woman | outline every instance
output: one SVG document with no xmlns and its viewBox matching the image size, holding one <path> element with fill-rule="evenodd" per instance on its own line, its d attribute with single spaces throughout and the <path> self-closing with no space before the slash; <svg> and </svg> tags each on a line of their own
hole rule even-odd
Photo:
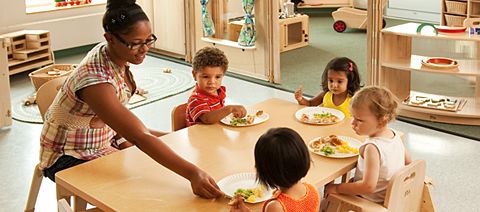
<svg viewBox="0 0 480 212">
<path fill-rule="evenodd" d="M 107 5 L 107 10 L 103 18 L 104 35 L 106 42 L 101 43 L 92 49 L 66 81 L 60 90 L 45 116 L 45 121 L 41 137 L 40 167 L 43 169 L 44 175 L 54 181 L 56 172 L 111 153 L 118 150 L 112 146 L 119 148 L 124 148 L 133 144 L 159 163 L 190 181 L 193 193 L 205 198 L 211 198 L 218 197 L 223 195 L 213 179 L 203 171 L 176 154 L 157 137 L 163 133 L 148 130 L 138 118 L 124 106 L 136 89 L 135 82 L 129 69 L 129 63 L 138 64 L 142 63 L 150 46 L 156 41 L 156 37 L 152 34 L 149 19 L 140 7 L 132 0 L 108 0 Z"/>
</svg>

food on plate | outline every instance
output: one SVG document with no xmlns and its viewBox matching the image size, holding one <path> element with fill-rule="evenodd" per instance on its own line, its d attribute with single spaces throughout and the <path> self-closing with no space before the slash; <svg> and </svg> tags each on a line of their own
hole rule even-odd
<svg viewBox="0 0 480 212">
<path fill-rule="evenodd" d="M 456 107 L 456 103 L 446 102 L 445 101 L 443 106 L 448 109 L 454 109 Z"/>
<path fill-rule="evenodd" d="M 231 125 L 236 126 L 241 125 L 245 125 L 252 124 L 254 122 L 255 118 L 255 116 L 251 115 L 247 115 L 246 117 L 242 118 L 231 118 L 230 123 Z"/>
<path fill-rule="evenodd" d="M 244 198 L 246 202 L 250 202 L 252 203 L 257 201 L 257 198 L 262 198 L 264 195 L 264 187 L 262 186 L 257 186 L 259 187 L 248 189 L 244 189 L 240 188 L 238 189 L 234 192 L 234 196 L 233 198 L 239 194 Z"/>
<path fill-rule="evenodd" d="M 427 106 L 433 107 L 437 107 L 441 105 L 441 102 L 431 102 L 433 103 L 428 103 Z"/>
<path fill-rule="evenodd" d="M 327 156 L 328 156 L 335 153 L 335 149 L 333 147 L 328 144 L 324 144 L 322 148 L 321 147 L 320 152 L 322 152 Z"/>
<path fill-rule="evenodd" d="M 302 114 L 301 119 L 301 120 L 305 122 L 320 123 L 334 123 L 339 121 L 339 118 L 331 113 L 329 112 L 324 112 L 320 113 L 314 113 L 312 118 L 306 114 Z"/>
<path fill-rule="evenodd" d="M 255 115 L 258 116 L 264 115 L 263 114 L 263 110 L 258 110 Z"/>
<path fill-rule="evenodd" d="M 443 98 L 431 98 L 431 102 L 434 103 L 438 103 L 443 102 L 446 100 Z"/>
<path fill-rule="evenodd" d="M 313 150 L 315 152 L 321 152 L 326 156 L 328 156 L 337 153 L 349 153 L 358 154 L 358 149 L 350 146 L 349 143 L 339 138 L 335 135 L 331 135 L 329 136 L 323 137 L 311 143 L 310 146 Z"/>
</svg>

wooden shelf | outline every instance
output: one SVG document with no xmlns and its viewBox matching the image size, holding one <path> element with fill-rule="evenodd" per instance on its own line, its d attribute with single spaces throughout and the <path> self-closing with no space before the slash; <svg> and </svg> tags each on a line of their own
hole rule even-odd
<svg viewBox="0 0 480 212">
<path fill-rule="evenodd" d="M 435 34 L 432 28 L 425 27 L 420 34 L 415 31 L 420 24 L 416 23 L 405 23 L 407 24 L 398 25 L 393 27 L 387 28 L 382 30 L 382 33 L 386 34 L 390 34 L 406 36 L 411 37 L 432 38 L 437 39 L 454 40 L 475 41 L 480 41 L 480 35 L 471 35 L 467 32 L 461 33 L 443 33 Z"/>
<path fill-rule="evenodd" d="M 433 69 L 425 67 L 421 64 L 422 59 L 429 58 L 429 57 L 417 55 L 411 55 L 410 59 L 393 58 L 394 61 L 385 61 L 380 64 L 384 67 L 400 70 L 409 71 L 413 71 L 426 72 L 447 74 L 469 76 L 475 76 L 480 77 L 480 60 L 457 60 L 459 64 L 458 69 L 448 70 L 437 69 Z"/>
<path fill-rule="evenodd" d="M 460 16 L 466 17 L 466 14 L 454 13 L 448 12 L 444 12 L 444 14 L 446 14 Z"/>
<path fill-rule="evenodd" d="M 429 57 L 426 55 L 418 55 L 412 54 L 412 49 L 416 42 L 412 42 L 413 38 L 426 38 L 434 40 L 456 41 L 461 40 L 476 42 L 467 44 L 479 47 L 480 41 L 480 36 L 463 33 L 435 34 L 433 30 L 417 33 L 416 30 L 419 24 L 413 23 L 409 23 L 382 30 L 381 39 L 381 49 L 379 77 L 379 84 L 388 88 L 399 98 L 403 100 L 408 96 L 417 95 L 426 96 L 430 96 L 434 95 L 411 90 L 411 71 L 434 73 L 437 74 L 447 74 L 463 76 L 474 77 L 476 82 L 475 88 L 475 92 L 472 97 L 450 97 L 450 98 L 465 99 L 466 102 L 460 111 L 448 111 L 425 108 L 401 104 L 399 108 L 399 115 L 430 121 L 448 123 L 480 126 L 480 54 L 473 59 L 457 59 L 459 66 L 457 70 L 438 70 L 422 66 L 421 60 Z"/>
</svg>

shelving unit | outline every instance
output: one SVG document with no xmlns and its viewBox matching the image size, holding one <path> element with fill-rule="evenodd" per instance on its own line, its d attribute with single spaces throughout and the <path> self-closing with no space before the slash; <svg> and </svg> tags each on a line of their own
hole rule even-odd
<svg viewBox="0 0 480 212">
<path fill-rule="evenodd" d="M 52 52 L 50 46 L 50 35 L 48 31 L 44 30 L 25 30 L 4 34 L 0 36 L 4 38 L 7 48 L 7 59 L 8 57 L 7 67 L 9 75 L 11 75 L 48 65 L 53 63 Z"/>
<path fill-rule="evenodd" d="M 279 19 L 280 43 L 280 52 L 283 52 L 298 48 L 304 47 L 309 45 L 309 16 L 302 14 L 297 14 L 293 17 L 289 18 Z M 228 40 L 235 42 L 237 42 L 240 32 L 244 22 L 243 20 L 239 20 L 235 21 L 232 21 L 227 24 L 228 34 Z"/>
<path fill-rule="evenodd" d="M 480 18 L 480 0 L 442 0 L 442 13 L 441 24 L 449 26 L 463 26 L 463 21 L 467 18 Z"/>
<path fill-rule="evenodd" d="M 445 96 L 440 94 L 425 94 L 411 89 L 411 71 L 424 72 L 434 74 L 444 74 L 475 77 L 476 81 L 475 88 L 475 93 L 473 97 L 445 97 L 448 98 L 461 98 L 466 100 L 466 103 L 461 110 L 455 112 L 409 106 L 410 105 L 400 104 L 399 111 L 399 115 L 425 120 L 439 122 L 472 125 L 480 125 L 480 55 L 473 59 L 458 59 L 459 66 L 457 70 L 440 70 L 423 67 L 421 63 L 422 59 L 428 57 L 428 55 L 416 55 L 412 54 L 412 38 L 432 39 L 450 41 L 473 41 L 477 47 L 480 46 L 480 36 L 466 33 L 449 34 L 417 33 L 416 30 L 419 24 L 413 23 L 409 23 L 382 30 L 380 66 L 381 66 L 379 75 L 380 79 L 380 85 L 387 87 L 401 100 L 414 95 L 429 95 Z"/>
<path fill-rule="evenodd" d="M 304 0 L 303 3 L 298 4 L 297 8 L 330 8 L 349 7 L 353 7 L 353 0 Z"/>
</svg>

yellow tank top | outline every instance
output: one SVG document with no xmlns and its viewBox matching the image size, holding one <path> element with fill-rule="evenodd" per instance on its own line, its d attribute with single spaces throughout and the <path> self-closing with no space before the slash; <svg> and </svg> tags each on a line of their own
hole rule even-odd
<svg viewBox="0 0 480 212">
<path fill-rule="evenodd" d="M 329 91 L 327 92 L 326 92 L 323 98 L 323 107 L 326 107 L 336 109 L 342 111 L 345 115 L 347 117 L 351 117 L 351 115 L 349 109 L 349 103 L 351 99 L 351 98 L 350 94 L 343 103 L 339 105 L 338 106 L 333 103 L 333 94 Z"/>
</svg>

